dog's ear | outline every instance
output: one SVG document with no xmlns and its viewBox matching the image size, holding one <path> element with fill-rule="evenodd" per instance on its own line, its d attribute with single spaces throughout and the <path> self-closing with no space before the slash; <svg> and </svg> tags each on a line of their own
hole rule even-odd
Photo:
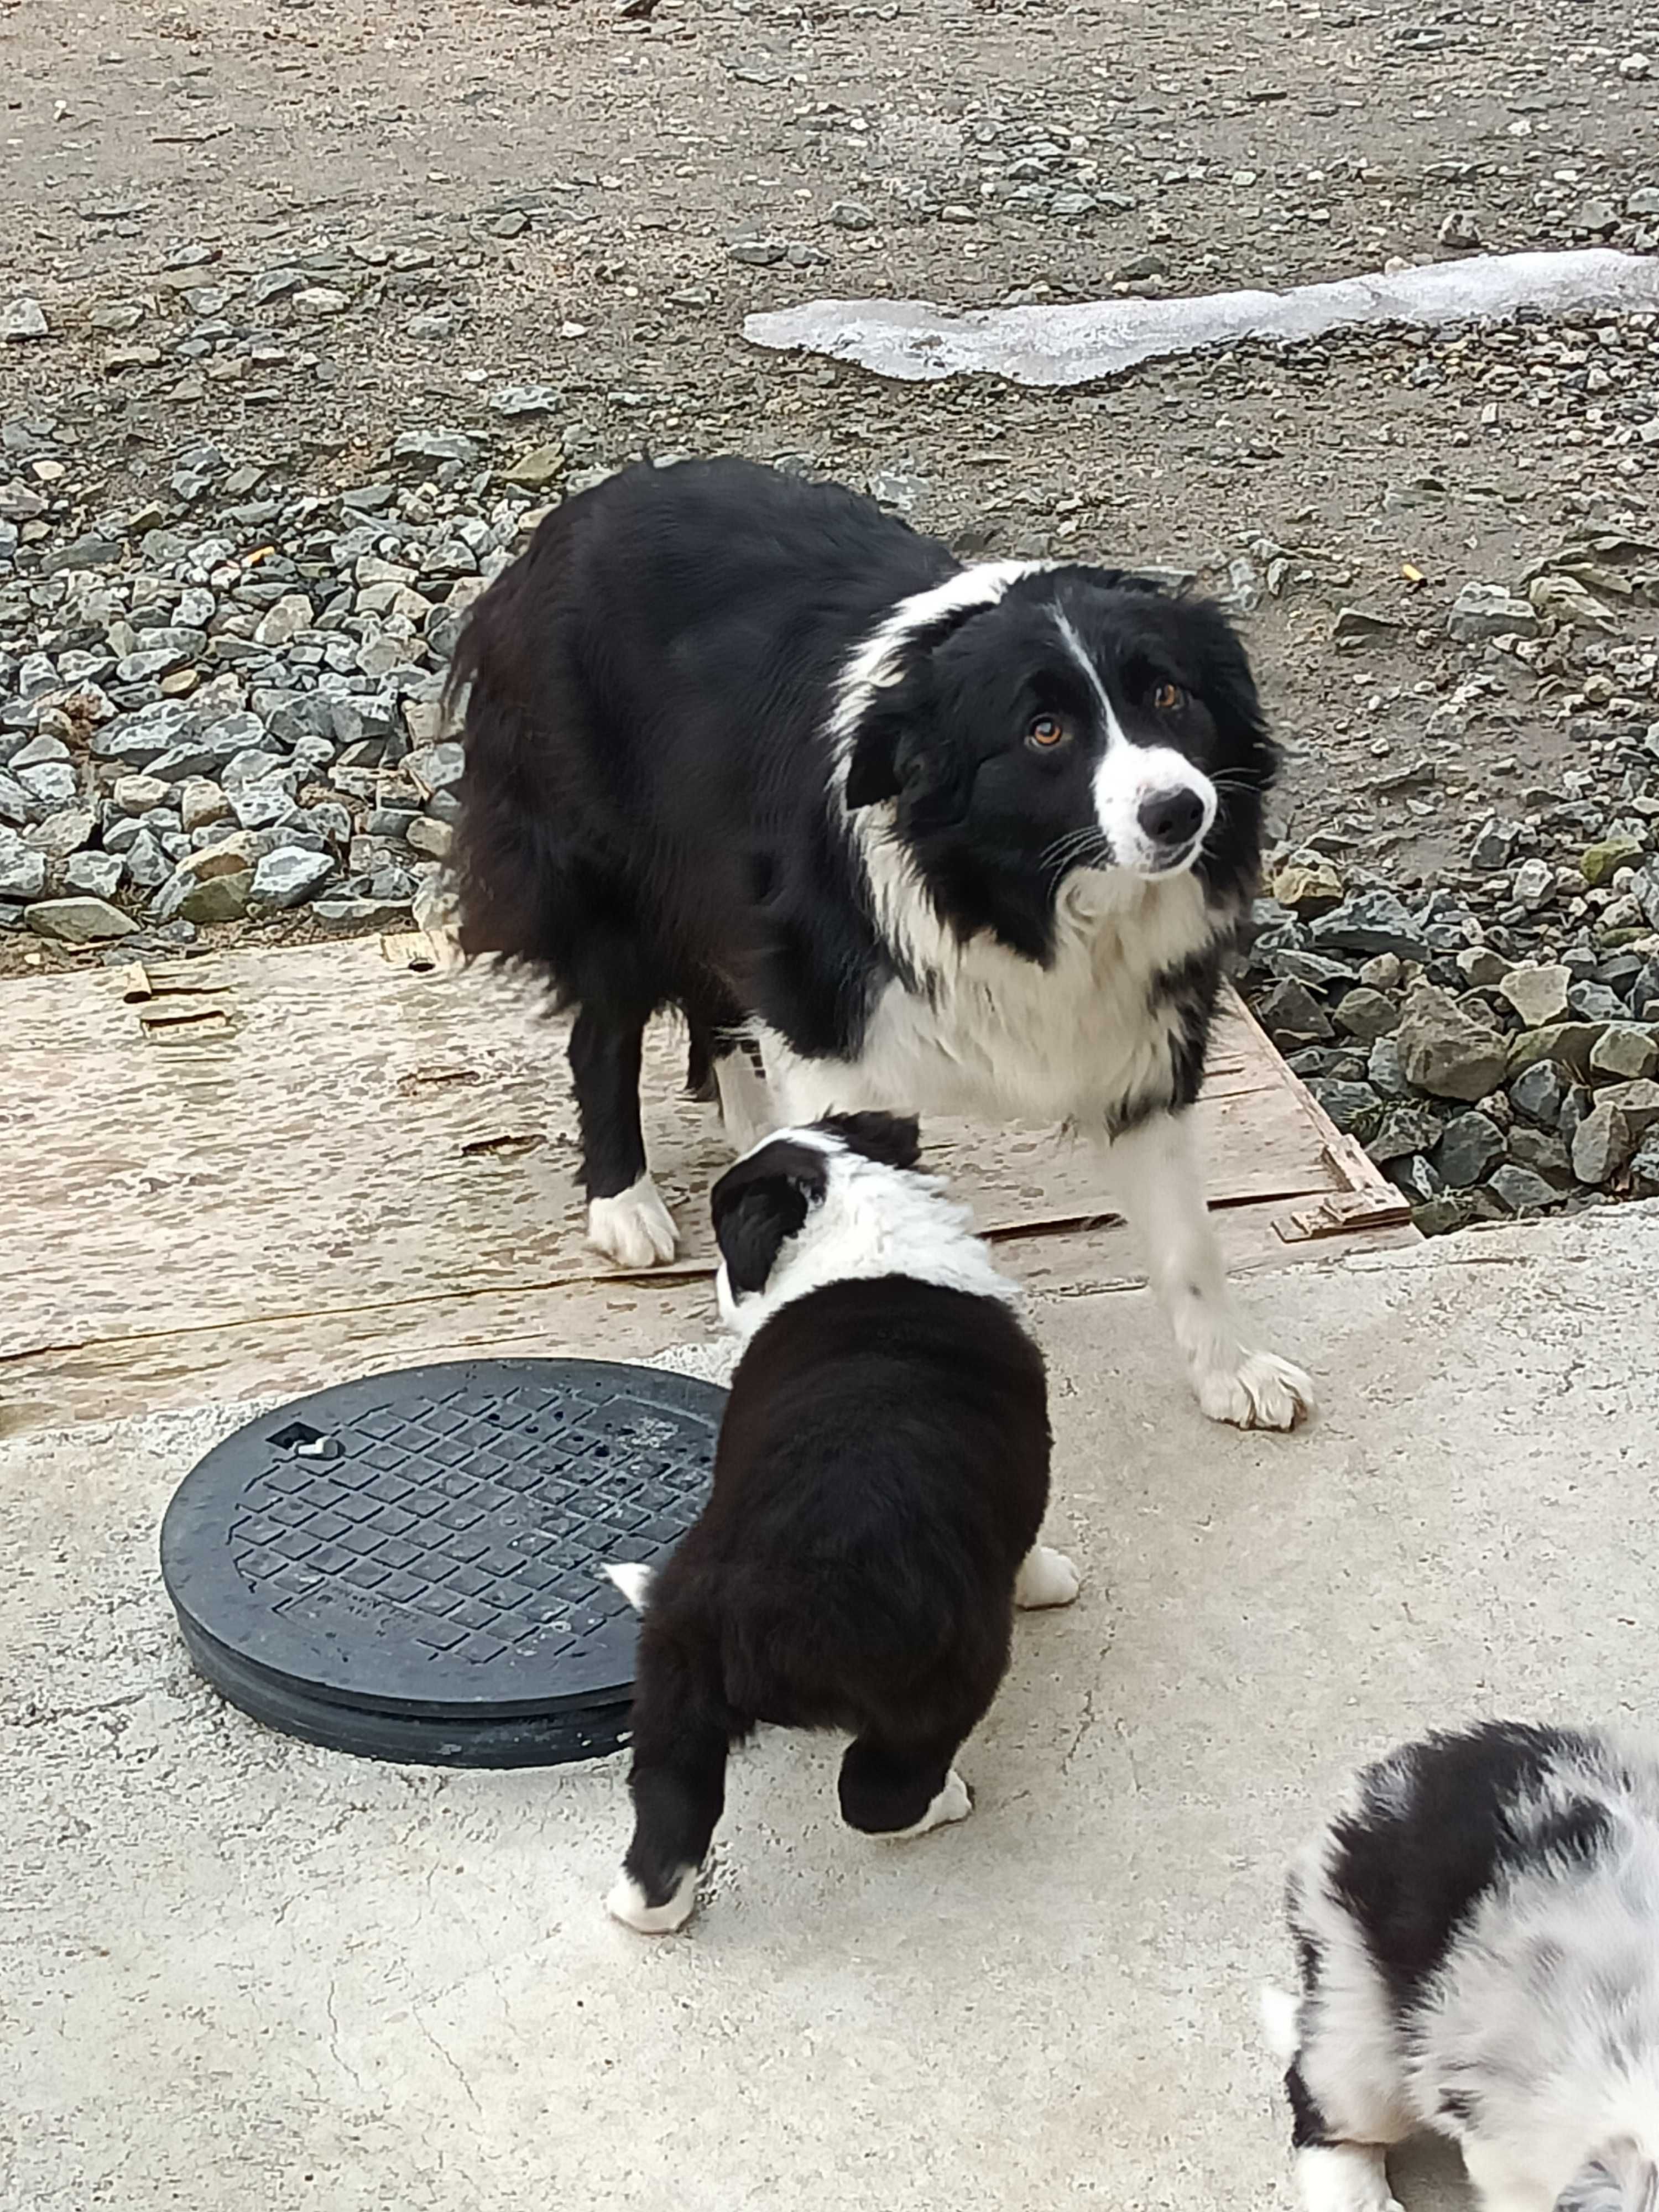
<svg viewBox="0 0 1659 2212">
<path fill-rule="evenodd" d="M 829 1178 L 825 1154 L 808 1146 L 781 1141 L 765 1146 L 727 1171 L 712 1188 L 711 1206 L 715 1236 L 733 1295 L 739 1296 L 760 1290 L 768 1280 L 784 1243 L 801 1231 L 811 1206 L 821 1200 Z"/>
<path fill-rule="evenodd" d="M 920 1159 L 919 1122 L 915 1115 L 896 1115 L 886 1112 L 869 1111 L 823 1116 L 817 1126 L 836 1137 L 847 1150 L 871 1160 L 900 1170 L 915 1170 Z"/>
<path fill-rule="evenodd" d="M 883 697 L 879 706 L 872 703 L 860 718 L 851 751 L 844 791 L 847 809 L 854 811 L 875 803 L 896 798 L 902 789 L 901 752 L 907 731 L 908 718 L 896 703 Z"/>
</svg>

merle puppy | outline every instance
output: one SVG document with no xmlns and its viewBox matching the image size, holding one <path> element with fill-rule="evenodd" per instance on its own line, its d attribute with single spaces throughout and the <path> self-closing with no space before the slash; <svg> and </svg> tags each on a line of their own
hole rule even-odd
<svg viewBox="0 0 1659 2212">
<path fill-rule="evenodd" d="M 1267 2022 L 1286 2058 L 1300 2192 L 1307 2212 L 1396 2212 L 1384 2173 L 1384 2148 L 1423 2128 L 1455 2137 L 1486 2212 L 1651 2212 L 1659 2198 L 1659 1756 L 1597 1732 L 1495 1723 L 1407 1745 L 1359 1775 L 1341 1808 L 1295 1864 L 1287 1906 L 1302 1970 L 1299 2000 L 1268 1994 Z"/>
<path fill-rule="evenodd" d="M 620 1564 L 607 1571 L 642 1613 L 632 1728 L 635 1832 L 608 1908 L 642 1933 L 678 1929 L 692 1911 L 698 1871 L 723 1808 L 727 1748 L 762 1723 L 851 1733 L 839 1777 L 843 1818 L 872 1836 L 912 1837 L 968 1814 L 970 1797 L 951 1762 L 992 1700 L 1008 1663 L 1012 1607 L 1069 1603 L 1079 1584 L 1069 1561 L 1036 1543 L 1048 1496 L 1049 1438 L 1043 1360 L 1011 1309 L 1014 1292 L 935 1180 L 917 1173 L 916 1122 L 863 1113 L 776 1135 L 727 1172 L 713 1191 L 722 1312 L 746 1340 L 721 1428 L 710 1498 L 702 1516 L 659 1573 Z"/>
<path fill-rule="evenodd" d="M 1011 562 L 969 566 L 850 491 L 728 459 L 629 469 L 562 505 L 473 609 L 454 666 L 465 700 L 465 762 L 455 845 L 465 949 L 532 963 L 576 1012 L 569 1050 L 581 1125 L 590 1240 L 629 1268 L 671 1259 L 677 1232 L 647 1169 L 638 1103 L 642 1032 L 655 1012 L 673 1006 L 690 1021 L 694 1083 L 714 1085 L 740 1150 L 769 1126 L 870 1107 L 1073 1125 L 1105 1142 L 1115 1200 L 1138 1227 L 1203 1410 L 1238 1424 L 1289 1427 L 1312 1401 L 1307 1376 L 1255 1344 L 1232 1310 L 1189 1131 L 1225 951 L 1247 911 L 1257 873 L 1263 799 L 1277 768 L 1245 654 L 1219 611 L 1108 568 Z"/>
</svg>

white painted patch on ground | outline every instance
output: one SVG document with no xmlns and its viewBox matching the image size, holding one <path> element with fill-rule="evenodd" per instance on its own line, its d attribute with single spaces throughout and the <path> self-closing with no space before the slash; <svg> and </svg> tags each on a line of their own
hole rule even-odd
<svg viewBox="0 0 1659 2212">
<path fill-rule="evenodd" d="M 1659 260 L 1600 249 L 1479 256 L 1392 272 L 1375 272 L 1280 292 L 1241 290 L 1167 300 L 1124 299 L 956 313 L 925 301 L 826 301 L 746 319 L 744 337 L 770 349 L 816 351 L 900 381 L 928 381 L 972 373 L 997 374 L 1029 386 L 1070 386 L 1109 378 L 1146 361 L 1255 339 L 1304 342 L 1346 327 L 1387 323 L 1420 326 L 1510 317 L 1523 307 L 1550 313 L 1659 308 Z"/>
</svg>

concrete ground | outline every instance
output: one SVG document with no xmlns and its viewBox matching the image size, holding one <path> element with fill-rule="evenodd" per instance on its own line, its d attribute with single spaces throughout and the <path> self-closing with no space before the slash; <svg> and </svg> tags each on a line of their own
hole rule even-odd
<svg viewBox="0 0 1659 2212">
<path fill-rule="evenodd" d="M 271 1735 L 221 1705 L 188 1672 L 155 1572 L 155 1527 L 175 1481 L 245 1407 L 0 1442 L 1 2039 L 10 2052 L 0 2115 L 0 2203 L 35 2212 L 314 2204 L 333 2212 L 523 2212 L 544 2201 L 661 2212 L 959 2205 L 1214 2208 L 1285 2203 L 1283 2114 L 1255 2031 L 1255 1986 L 1287 1966 L 1276 1912 L 1280 1867 L 1347 1761 L 1424 1724 L 1489 1714 L 1639 1719 L 1659 1693 L 1659 1647 L 1651 1632 L 1659 1211 L 1631 1208 L 1257 1278 L 1250 1297 L 1277 1342 L 1315 1368 L 1327 1409 L 1309 1433 L 1287 1441 L 1206 1429 L 1179 1390 L 1158 1322 L 1139 1296 L 1054 1299 L 1036 1314 L 1054 1375 L 1060 1480 L 1051 1527 L 1088 1577 L 1073 1611 L 1025 1620 L 1005 1693 L 962 1764 L 978 1796 L 974 1818 L 911 1849 L 872 1847 L 836 1824 L 833 1745 L 773 1735 L 737 1761 L 710 1893 L 689 1935 L 653 1945 L 608 1923 L 599 1905 L 625 1835 L 622 1764 L 507 1775 L 360 1764 Z M 1409 2212 L 1448 2201 L 1445 2162 L 1402 2171 Z"/>
</svg>

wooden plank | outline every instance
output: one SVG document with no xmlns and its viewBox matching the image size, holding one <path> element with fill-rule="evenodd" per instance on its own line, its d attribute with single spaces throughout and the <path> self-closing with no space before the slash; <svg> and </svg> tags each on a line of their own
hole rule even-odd
<svg viewBox="0 0 1659 2212">
<path fill-rule="evenodd" d="M 0 1316 L 0 1398 L 63 1390 L 89 1407 L 100 1377 L 149 1403 L 175 1402 L 170 1375 L 198 1391 L 242 1389 L 256 1370 L 312 1373 L 308 1344 L 334 1360 L 434 1356 L 428 1346 L 496 1328 L 540 1336 L 587 1298 L 599 1315 L 628 1284 L 584 1245 L 574 1120 L 562 1062 L 565 1032 L 525 985 L 485 969 L 459 969 L 445 940 L 411 932 L 397 937 L 40 978 L 0 986 L 8 1077 L 0 1122 L 9 1242 L 28 1256 Z M 1230 1001 L 1217 1033 L 1199 1120 L 1212 1164 L 1212 1194 L 1239 1258 L 1292 1255 L 1297 1246 L 1398 1228 L 1402 1202 L 1358 1148 L 1336 1132 L 1237 1001 Z M 1105 1207 L 1098 1153 L 1050 1129 L 929 1124 L 927 1157 L 961 1192 L 1018 1273 L 1136 1279 L 1136 1264 Z M 713 1259 L 705 1194 L 728 1158 L 715 1112 L 684 1099 L 684 1041 L 666 1024 L 647 1040 L 644 1110 L 654 1167 L 686 1240 L 676 1268 L 647 1279 L 650 1300 L 678 1299 L 686 1330 L 700 1325 Z"/>
</svg>

